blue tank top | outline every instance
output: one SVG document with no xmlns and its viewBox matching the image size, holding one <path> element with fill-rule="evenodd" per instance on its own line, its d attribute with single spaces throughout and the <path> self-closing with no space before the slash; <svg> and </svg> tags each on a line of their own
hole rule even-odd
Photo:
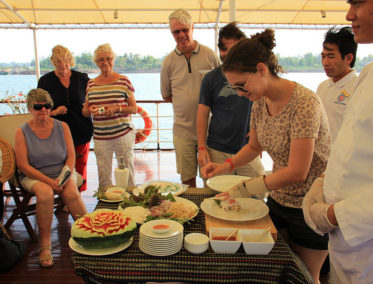
<svg viewBox="0 0 373 284">
<path fill-rule="evenodd" d="M 53 118 L 53 128 L 50 136 L 45 139 L 41 139 L 37 137 L 27 122 L 22 125 L 21 129 L 25 137 L 27 148 L 29 164 L 47 176 L 51 178 L 57 178 L 61 171 L 63 167 L 67 157 L 67 148 L 65 142 L 63 130 L 63 126 L 61 122 Z M 21 174 L 22 179 L 25 175 Z"/>
</svg>

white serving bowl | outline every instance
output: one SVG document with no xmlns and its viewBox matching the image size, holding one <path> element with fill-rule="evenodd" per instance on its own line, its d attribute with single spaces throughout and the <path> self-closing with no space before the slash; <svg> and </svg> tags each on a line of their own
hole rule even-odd
<svg viewBox="0 0 373 284">
<path fill-rule="evenodd" d="M 209 245 L 209 238 L 207 235 L 199 233 L 190 233 L 185 236 L 184 241 L 184 245 L 185 249 L 194 254 L 200 254 L 204 252 L 208 249 Z"/>
<path fill-rule="evenodd" d="M 232 253 L 230 254 L 236 253 L 239 248 L 241 244 L 240 236 L 239 236 L 238 232 L 237 232 L 226 241 L 226 237 L 227 237 L 236 229 L 234 228 L 215 228 L 211 227 L 209 231 L 209 235 L 210 243 L 212 248 L 215 253 Z"/>
<path fill-rule="evenodd" d="M 244 249 L 247 255 L 265 255 L 270 252 L 274 245 L 274 241 L 270 232 L 271 231 L 267 231 L 263 236 L 264 229 L 240 229 L 239 232 L 240 238 L 243 244 Z"/>
</svg>

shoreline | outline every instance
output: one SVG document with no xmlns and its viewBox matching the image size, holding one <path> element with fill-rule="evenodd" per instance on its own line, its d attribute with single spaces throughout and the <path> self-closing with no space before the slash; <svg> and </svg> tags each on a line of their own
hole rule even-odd
<svg viewBox="0 0 373 284">
<path fill-rule="evenodd" d="M 287 73 L 310 73 L 308 72 L 317 73 L 324 72 L 324 70 L 319 68 L 315 69 L 311 68 L 296 68 L 288 69 L 284 68 L 286 74 Z M 124 70 L 113 70 L 121 74 L 126 74 L 147 73 L 160 73 L 161 69 L 147 69 L 143 70 L 130 70 L 132 71 Z M 1 74 L 0 72 L 0 76 L 15 75 L 36 75 L 35 70 L 23 70 L 25 71 L 13 72 L 9 72 L 6 74 Z M 95 69 L 89 69 L 87 70 L 75 70 L 77 71 L 89 74 L 99 74 L 99 70 Z M 41 71 L 40 75 L 43 75 L 49 72 L 54 71 L 52 70 L 48 70 L 46 71 Z M 360 72 L 363 70 L 359 68 L 360 69 L 356 69 L 355 68 L 356 72 Z"/>
</svg>

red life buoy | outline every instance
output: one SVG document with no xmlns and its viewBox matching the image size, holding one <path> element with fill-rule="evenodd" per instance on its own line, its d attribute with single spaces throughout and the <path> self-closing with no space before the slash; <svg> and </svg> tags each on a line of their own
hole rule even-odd
<svg viewBox="0 0 373 284">
<path fill-rule="evenodd" d="M 136 137 L 135 142 L 136 144 L 144 141 L 149 135 L 151 131 L 152 127 L 152 121 L 150 117 L 146 111 L 142 108 L 139 106 L 137 106 L 137 110 L 136 113 L 140 115 L 143 118 L 144 122 L 144 129 L 137 129 L 136 133 Z"/>
</svg>

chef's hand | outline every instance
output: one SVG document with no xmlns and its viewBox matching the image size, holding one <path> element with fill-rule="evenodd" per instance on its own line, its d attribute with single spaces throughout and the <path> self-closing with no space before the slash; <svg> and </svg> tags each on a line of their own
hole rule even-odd
<svg viewBox="0 0 373 284">
<path fill-rule="evenodd" d="M 327 214 L 328 210 L 328 209 L 331 205 L 324 202 L 317 202 L 310 207 L 310 214 L 313 221 L 317 227 L 318 230 L 322 232 L 322 234 L 328 233 L 336 228 L 338 227 L 334 225 L 333 225 L 328 218 Z"/>
<path fill-rule="evenodd" d="M 224 198 L 223 200 L 230 198 L 245 197 L 250 197 L 254 195 L 261 195 L 265 194 L 268 190 L 267 186 L 265 184 L 264 180 L 264 176 L 262 176 L 255 178 L 241 181 L 241 182 L 236 185 L 229 190 L 220 194 L 216 195 L 216 197 L 220 197 Z"/>
<path fill-rule="evenodd" d="M 318 177 L 313 183 L 303 200 L 302 207 L 304 218 L 306 223 L 312 230 L 321 235 L 323 235 L 323 233 L 319 230 L 318 230 L 316 225 L 312 219 L 310 213 L 310 207 L 314 204 L 318 202 L 325 202 L 324 196 L 323 193 L 323 186 L 324 178 L 322 177 Z"/>
</svg>

